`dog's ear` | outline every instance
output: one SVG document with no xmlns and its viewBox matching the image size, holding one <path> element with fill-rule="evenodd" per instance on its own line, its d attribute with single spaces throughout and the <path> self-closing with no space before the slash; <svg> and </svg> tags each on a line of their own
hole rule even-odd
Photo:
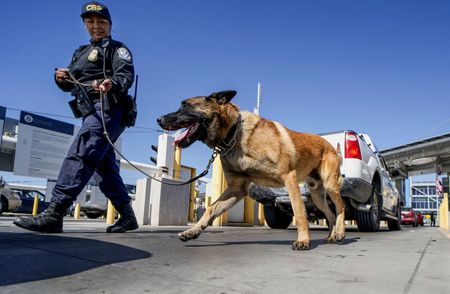
<svg viewBox="0 0 450 294">
<path fill-rule="evenodd" d="M 224 90 L 226 91 L 222 91 L 213 93 L 206 98 L 211 98 L 216 100 L 218 104 L 222 104 L 229 103 L 232 99 L 237 93 L 236 91 L 232 90 Z"/>
</svg>

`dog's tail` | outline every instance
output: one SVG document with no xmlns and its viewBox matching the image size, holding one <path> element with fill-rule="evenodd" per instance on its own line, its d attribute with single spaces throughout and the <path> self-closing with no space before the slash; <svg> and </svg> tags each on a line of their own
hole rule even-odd
<svg viewBox="0 0 450 294">
<path fill-rule="evenodd" d="M 339 166 L 341 166 L 343 162 L 343 160 L 341 150 L 340 145 L 341 144 L 337 143 L 336 151 L 339 158 Z"/>
<path fill-rule="evenodd" d="M 336 152 L 339 159 L 339 182 L 341 187 L 343 184 L 344 179 L 343 178 L 340 172 L 340 166 L 342 166 L 343 160 L 342 154 L 341 151 L 340 145 L 341 144 L 337 143 Z"/>
</svg>

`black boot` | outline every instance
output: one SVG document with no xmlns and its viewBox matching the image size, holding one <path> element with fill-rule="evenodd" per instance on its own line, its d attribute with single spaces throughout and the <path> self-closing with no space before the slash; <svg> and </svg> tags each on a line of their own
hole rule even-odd
<svg viewBox="0 0 450 294">
<path fill-rule="evenodd" d="M 139 227 L 134 213 L 132 208 L 130 204 L 128 202 L 127 204 L 123 204 L 117 207 L 115 207 L 119 214 L 120 214 L 120 218 L 118 219 L 116 223 L 108 227 L 107 228 L 106 232 L 111 233 L 121 233 L 137 229 Z"/>
<path fill-rule="evenodd" d="M 52 201 L 49 205 L 47 209 L 35 216 L 29 216 L 17 218 L 13 223 L 18 226 L 28 230 L 46 233 L 61 233 L 63 225 L 63 218 L 67 209 L 66 205 Z"/>
</svg>

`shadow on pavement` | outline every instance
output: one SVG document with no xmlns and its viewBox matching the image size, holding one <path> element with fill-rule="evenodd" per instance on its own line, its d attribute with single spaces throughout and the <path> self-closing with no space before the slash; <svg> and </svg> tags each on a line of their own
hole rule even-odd
<svg viewBox="0 0 450 294">
<path fill-rule="evenodd" d="M 190 244 L 184 246 L 186 247 L 214 247 L 219 246 L 242 245 L 253 245 L 257 244 L 264 245 L 280 245 L 291 246 L 294 240 L 272 240 L 268 241 L 260 240 L 253 240 L 251 241 L 229 241 L 231 242 L 223 241 L 214 241 L 214 243 L 205 243 L 205 241 L 202 241 L 202 244 Z M 356 242 L 361 238 L 358 237 L 356 238 L 346 238 L 341 242 L 334 244 L 324 244 L 324 239 L 312 239 L 310 245 L 310 249 L 313 249 L 323 245 L 324 246 L 338 246 L 347 245 Z M 189 242 L 195 242 L 194 240 Z M 211 240 L 207 242 L 212 242 Z"/>
<path fill-rule="evenodd" d="M 104 241 L 82 238 L 29 233 L 0 233 L 0 286 L 10 285 L 15 284 L 70 275 L 106 265 L 135 260 L 148 258 L 153 255 L 148 252 L 125 246 Z"/>
</svg>

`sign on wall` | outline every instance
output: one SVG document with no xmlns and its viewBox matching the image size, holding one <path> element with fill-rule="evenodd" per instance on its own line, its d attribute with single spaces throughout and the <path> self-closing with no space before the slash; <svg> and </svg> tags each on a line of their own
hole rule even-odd
<svg viewBox="0 0 450 294">
<path fill-rule="evenodd" d="M 66 155 L 74 136 L 79 127 L 75 127 L 74 125 L 34 114 L 22 111 L 20 115 L 19 128 L 17 139 L 16 154 L 13 172 L 15 175 L 19 175 L 52 179 L 56 179 L 58 175 L 62 162 Z"/>
</svg>

